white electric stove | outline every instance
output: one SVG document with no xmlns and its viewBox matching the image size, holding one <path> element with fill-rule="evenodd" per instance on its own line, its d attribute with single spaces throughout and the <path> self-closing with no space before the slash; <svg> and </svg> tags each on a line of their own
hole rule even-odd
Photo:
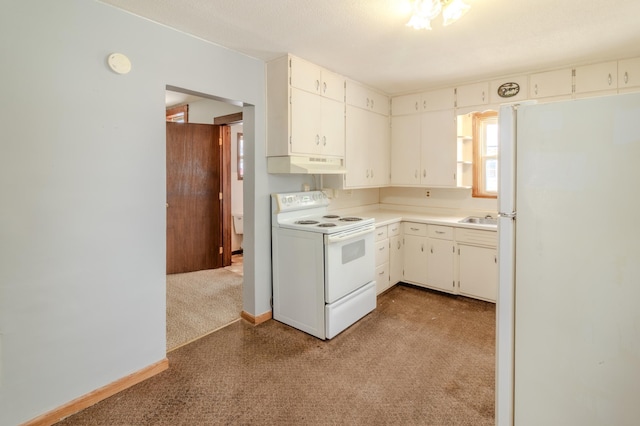
<svg viewBox="0 0 640 426">
<path fill-rule="evenodd" d="M 321 190 L 281 194 L 272 194 L 272 254 L 273 276 L 273 315 L 275 319 L 322 339 L 330 339 L 376 308 L 375 280 L 374 219 L 350 215 L 342 216 L 333 214 L 328 211 L 330 200 Z"/>
</svg>

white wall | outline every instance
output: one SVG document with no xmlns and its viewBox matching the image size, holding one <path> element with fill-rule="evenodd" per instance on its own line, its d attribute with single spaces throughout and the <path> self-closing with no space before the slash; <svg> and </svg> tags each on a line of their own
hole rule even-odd
<svg viewBox="0 0 640 426">
<path fill-rule="evenodd" d="M 391 187 L 380 189 L 380 197 L 379 202 L 386 205 L 391 208 L 395 206 L 402 206 L 423 207 L 432 211 L 442 210 L 443 215 L 450 211 L 456 211 L 463 215 L 484 212 L 484 214 L 497 214 L 497 199 L 493 198 L 473 198 L 471 195 L 471 189 L 455 188 L 456 189 L 434 188 L 410 188 Z M 426 196 L 428 190 L 429 197 Z"/>
<path fill-rule="evenodd" d="M 243 309 L 256 316 L 269 311 L 271 293 L 269 193 L 299 189 L 303 178 L 267 175 L 265 155 L 265 94 L 264 63 L 96 2 L 85 0 L 4 0 L 0 21 L 0 49 L 3 53 L 3 100 L 0 104 L 0 201 L 0 425 L 19 424 L 165 358 L 165 268 L 166 210 L 164 97 L 166 85 L 244 103 L 247 172 L 244 180 L 245 262 Z M 107 69 L 106 58 L 112 52 L 122 52 L 132 60 L 132 72 L 120 76 Z"/>
</svg>

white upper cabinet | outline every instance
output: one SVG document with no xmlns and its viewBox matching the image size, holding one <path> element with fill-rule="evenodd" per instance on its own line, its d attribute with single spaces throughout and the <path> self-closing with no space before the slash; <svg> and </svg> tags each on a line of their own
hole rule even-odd
<svg viewBox="0 0 640 426">
<path fill-rule="evenodd" d="M 630 59 L 622 60 L 618 62 L 618 88 L 620 93 L 623 93 L 640 90 L 640 58 L 634 58 Z"/>
<path fill-rule="evenodd" d="M 529 96 L 531 99 L 552 98 L 554 100 L 571 99 L 573 88 L 573 82 L 572 69 L 562 69 L 534 74 L 530 75 L 529 82 Z"/>
<path fill-rule="evenodd" d="M 402 115 L 415 114 L 421 112 L 421 96 L 418 92 L 413 94 L 411 94 L 393 97 L 391 101 L 391 114 L 395 116 Z"/>
<path fill-rule="evenodd" d="M 314 64 L 291 55 L 290 60 L 290 85 L 297 88 L 342 102 L 344 102 L 345 90 L 345 78 L 335 73 L 318 66 Z"/>
<path fill-rule="evenodd" d="M 498 104 L 514 102 L 528 99 L 528 79 L 526 75 L 524 76 L 519 76 L 490 81 L 489 87 L 490 92 L 489 103 L 491 104 Z"/>
<path fill-rule="evenodd" d="M 446 89 L 442 89 L 421 93 L 421 110 L 424 112 L 451 109 L 455 108 L 455 90 L 451 87 Z"/>
<path fill-rule="evenodd" d="M 400 185 L 420 185 L 421 161 L 421 136 L 420 132 L 421 126 L 420 115 L 409 115 L 393 116 L 391 119 L 391 184 Z"/>
<path fill-rule="evenodd" d="M 296 57 L 289 55 L 267 63 L 267 156 L 310 156 L 343 158 L 345 154 L 345 79 L 339 75 Z"/>
<path fill-rule="evenodd" d="M 390 107 L 388 96 L 377 91 L 347 79 L 346 86 L 346 101 L 347 105 L 355 106 L 369 111 L 388 116 Z"/>
<path fill-rule="evenodd" d="M 457 171 L 457 150 L 456 117 L 453 109 L 424 112 L 421 117 L 421 185 L 432 187 L 455 187 L 457 183 L 456 175 Z"/>
<path fill-rule="evenodd" d="M 457 87 L 456 92 L 456 105 L 458 108 L 472 106 L 476 106 L 488 104 L 489 100 L 489 82 L 481 82 Z"/>
<path fill-rule="evenodd" d="M 617 61 L 613 61 L 584 66 L 575 68 L 575 97 L 593 96 L 594 92 L 600 92 L 601 95 L 613 94 L 617 93 L 617 87 L 618 65 Z"/>
</svg>

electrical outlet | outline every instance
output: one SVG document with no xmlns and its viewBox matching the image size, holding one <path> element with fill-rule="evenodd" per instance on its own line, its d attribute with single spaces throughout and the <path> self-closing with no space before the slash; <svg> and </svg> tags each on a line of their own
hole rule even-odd
<svg viewBox="0 0 640 426">
<path fill-rule="evenodd" d="M 429 198 L 430 196 L 430 192 L 428 189 L 426 192 L 426 197 Z"/>
</svg>

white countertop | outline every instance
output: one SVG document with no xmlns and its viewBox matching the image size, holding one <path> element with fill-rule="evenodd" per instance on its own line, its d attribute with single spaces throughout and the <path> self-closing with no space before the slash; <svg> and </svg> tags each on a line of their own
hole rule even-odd
<svg viewBox="0 0 640 426">
<path fill-rule="evenodd" d="M 380 209 L 365 209 L 357 211 L 359 215 L 365 217 L 374 217 L 376 226 L 385 226 L 397 222 L 404 221 L 451 226 L 492 231 L 497 231 L 497 225 L 476 224 L 466 223 L 460 223 L 458 222 L 468 216 L 459 216 L 441 215 L 411 211 Z"/>
</svg>

